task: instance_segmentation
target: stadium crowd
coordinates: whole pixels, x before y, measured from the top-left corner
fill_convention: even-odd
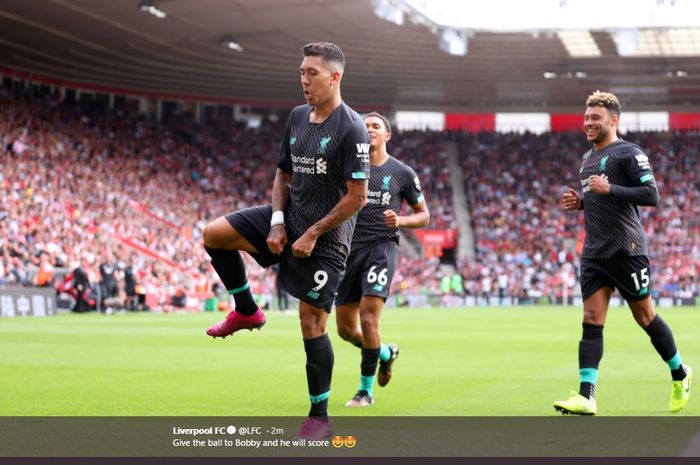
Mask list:
[[[0,88],[3,111],[0,115],[0,143],[3,148],[0,177],[2,210],[0,284],[40,284],[34,281],[42,254],[46,256],[53,267],[75,270],[84,258],[92,289],[101,291],[99,267],[114,257],[121,274],[130,267],[152,301],[161,305],[180,290],[208,292],[211,272],[201,244],[201,232],[206,220],[222,212],[257,203],[267,192],[259,187],[268,185],[276,148],[268,145],[265,130],[276,134],[282,130],[272,123],[259,130],[246,129],[223,118],[199,126],[185,115],[166,124],[157,124],[123,111],[106,112],[98,106],[61,104],[53,96],[29,97]],[[252,280],[264,288],[266,281],[262,272]]]
[[[29,96],[0,86],[0,285],[56,286],[65,291],[75,280],[75,270],[82,269],[87,277],[94,306],[103,310],[111,307],[109,299],[118,297],[130,302],[161,308],[184,305],[183,295],[209,295],[218,281],[201,246],[201,232],[206,221],[226,212],[269,201],[282,123],[264,120],[258,128],[251,128],[216,113],[199,125],[189,114],[178,114],[161,123],[123,109],[106,111],[102,105],[59,102],[55,95]],[[460,285],[444,288],[439,260],[401,258],[394,285],[397,293],[464,293],[472,295],[529,297],[562,296],[575,288],[582,215],[567,215],[556,205],[565,186],[575,186],[580,154],[586,150],[584,137],[571,133],[524,134],[454,133],[449,137],[459,143],[465,186],[476,239],[476,260],[457,262]],[[700,180],[697,173],[700,144],[698,134],[639,133],[626,136],[647,149],[653,163],[662,201],[658,209],[642,209],[650,240],[657,296],[692,296],[697,294],[697,273],[700,266]],[[439,132],[412,131],[396,134],[389,145],[390,152],[413,167],[422,181],[432,216],[431,229],[456,229],[450,173],[445,152],[448,136]],[[256,295],[274,295],[275,274],[251,265],[249,280]],[[118,281],[120,292],[115,295],[113,279]]]

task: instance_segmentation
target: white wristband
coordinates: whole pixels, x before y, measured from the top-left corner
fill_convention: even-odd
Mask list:
[[[279,224],[284,225],[284,212],[282,211],[274,211],[272,214],[271,221],[270,225],[272,226],[281,225]]]

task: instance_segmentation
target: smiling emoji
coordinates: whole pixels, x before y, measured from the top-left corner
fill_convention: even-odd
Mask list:
[[[343,447],[344,443],[344,440],[342,436],[334,436],[331,441],[331,443],[335,448],[339,448]]]
[[[344,439],[344,443],[347,448],[353,448],[356,446],[357,442],[355,437],[353,436],[346,436]]]

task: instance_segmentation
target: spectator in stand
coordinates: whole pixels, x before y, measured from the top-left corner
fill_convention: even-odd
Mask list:
[[[7,284],[15,286],[28,286],[30,282],[29,279],[28,274],[25,263],[17,256],[12,256],[10,259],[10,264],[8,268],[7,277]]]
[[[40,287],[47,287],[53,285],[54,273],[54,267],[51,263],[51,259],[48,253],[42,252],[40,256],[40,261],[38,269],[33,281],[33,285]]]

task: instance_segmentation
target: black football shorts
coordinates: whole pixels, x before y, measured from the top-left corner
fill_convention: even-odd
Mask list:
[[[359,302],[362,296],[377,296],[386,300],[389,294],[393,276],[395,272],[398,256],[398,243],[393,240],[387,240],[362,249],[350,255],[347,262],[346,272],[338,290],[336,304],[341,305]]]
[[[341,260],[317,256],[313,252],[309,258],[298,258],[293,256],[290,242],[280,256],[276,255],[269,251],[266,240],[269,233],[272,213],[272,209],[270,205],[243,209],[225,216],[233,227],[254,246],[258,253],[249,254],[264,268],[268,267],[276,263],[280,263],[280,281],[283,287],[288,293],[302,301],[330,312],[334,301],[338,285],[345,271],[345,265]]]
[[[649,268],[649,261],[647,256],[634,256],[618,255],[611,258],[603,259],[597,259],[581,258],[581,280],[582,296],[584,301],[602,287],[608,287],[614,290],[618,289],[623,298],[628,302],[644,300],[651,294],[652,284]]]

